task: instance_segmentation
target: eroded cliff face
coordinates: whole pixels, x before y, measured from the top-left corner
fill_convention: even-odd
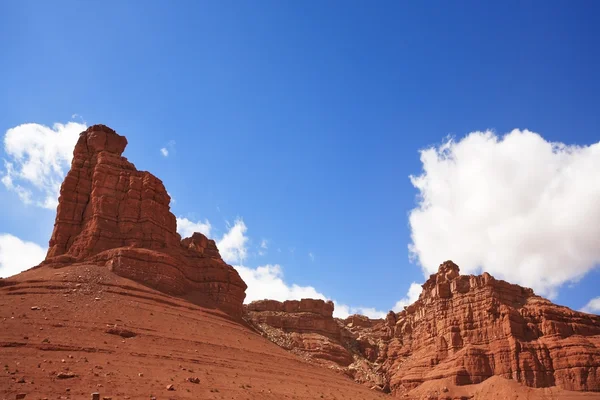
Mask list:
[[[332,362],[337,365],[348,366],[353,360],[351,355],[345,347],[341,345],[341,331],[337,322],[333,317],[334,306],[332,302],[326,302],[322,300],[308,299],[303,299],[299,301],[294,300],[282,302],[271,300],[256,301],[245,306],[245,318],[272,341],[284,348],[319,361]]]
[[[334,319],[330,316],[319,316],[315,313],[306,313],[300,330],[296,313],[266,311],[262,306],[249,305],[246,315],[267,336],[281,341],[282,337],[295,339],[285,343],[285,347],[343,371],[358,381],[387,392],[404,393],[428,381],[444,378],[449,378],[459,385],[479,383],[493,376],[509,378],[531,387],[546,387],[557,386],[563,389],[581,391],[600,391],[600,317],[571,310],[554,304],[534,294],[532,290],[495,279],[489,274],[464,276],[459,274],[459,267],[448,260],[440,266],[438,273],[430,276],[418,301],[398,313],[390,312],[384,320],[373,320],[360,316],[353,316],[345,320]],[[323,333],[322,325],[330,327]],[[313,314],[315,322],[309,322]],[[316,328],[308,329],[313,324]]]
[[[104,125],[94,125],[81,133],[75,148],[71,168],[62,184],[54,229],[50,240],[48,253],[43,265],[56,267],[76,263],[93,263],[105,265],[118,275],[140,282],[169,294],[180,296],[200,304],[218,307],[235,316],[241,316],[246,285],[235,270],[221,259],[215,242],[198,233],[182,241],[176,230],[176,218],[170,211],[170,197],[161,181],[149,172],[139,171],[122,154],[127,144],[127,139]]]

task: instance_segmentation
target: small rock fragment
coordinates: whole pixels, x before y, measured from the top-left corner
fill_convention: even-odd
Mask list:
[[[175,389],[173,384],[168,384],[170,385],[167,385],[166,389],[169,391],[174,391]]]
[[[68,379],[73,378],[77,376],[75,373],[69,372],[61,372],[56,375],[57,379]]]

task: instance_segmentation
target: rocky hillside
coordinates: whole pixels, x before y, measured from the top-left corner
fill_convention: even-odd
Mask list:
[[[480,383],[494,376],[510,379],[530,387],[541,388],[555,387],[573,391],[600,391],[600,317],[571,310],[554,304],[534,294],[532,290],[495,279],[485,272],[482,276],[459,275],[459,266],[448,260],[425,282],[419,300],[399,313],[390,312],[384,320],[371,320],[362,316],[352,316],[344,321],[332,318],[333,306],[320,300],[303,300],[298,304],[311,304],[311,307],[295,307],[296,302],[259,301],[246,306],[246,317],[259,331],[284,348],[346,373],[360,383],[391,393],[406,393],[429,381],[445,379],[458,386]]]
[[[425,283],[419,300],[399,313],[390,312],[384,320],[373,320],[357,315],[341,320],[333,318],[334,303],[309,299],[281,302],[269,300],[243,305],[247,287],[234,268],[224,263],[214,242],[198,232],[183,240],[176,231],[176,219],[169,209],[170,198],[161,181],[148,172],[138,171],[122,154],[128,141],[106,126],[96,124],[80,134],[71,168],[61,188],[58,209],[46,259],[38,266],[0,282],[0,398],[33,399],[83,399],[100,392],[103,399],[383,399],[388,393],[410,399],[598,399],[600,388],[600,317],[557,306],[522,287],[493,279],[490,275],[461,276],[457,265],[447,261]]]

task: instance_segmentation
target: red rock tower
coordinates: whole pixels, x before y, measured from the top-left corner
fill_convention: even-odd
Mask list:
[[[122,154],[127,144],[127,139],[105,125],[94,125],[81,133],[75,148],[71,168],[62,184],[54,227],[44,265],[87,262],[106,265],[119,275],[132,279],[170,294],[187,297],[205,305],[213,305],[237,316],[241,315],[246,286],[235,269],[225,263],[221,258],[215,243],[199,233],[182,241],[176,230],[176,218],[170,211],[170,198],[161,181],[149,172],[139,171]]]

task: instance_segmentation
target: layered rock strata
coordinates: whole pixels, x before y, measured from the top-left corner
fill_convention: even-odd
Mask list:
[[[42,264],[56,266],[85,262],[105,265],[118,275],[140,282],[169,294],[185,297],[199,304],[218,307],[233,315],[241,316],[246,285],[235,270],[222,260],[214,241],[199,233],[182,240],[176,229],[176,218],[170,211],[170,198],[162,182],[149,172],[139,171],[122,154],[127,144],[127,139],[104,125],[95,125],[82,132],[75,147],[71,167],[61,187],[55,223],[46,259]]]
[[[309,322],[304,322],[301,331],[280,321],[294,320],[296,314],[278,310],[276,320],[267,318],[260,306],[249,305],[247,315],[267,336],[276,337],[279,331],[298,332],[297,340],[287,344],[293,348],[303,350],[308,346],[301,340],[308,336],[311,342],[318,342],[314,335],[325,337],[331,343],[307,355],[330,361],[330,366],[342,370],[360,382],[396,393],[407,392],[427,381],[450,378],[457,385],[475,384],[494,376],[512,379],[530,387],[548,387],[557,386],[563,389],[579,391],[600,391],[600,317],[567,309],[535,295],[532,290],[499,280],[486,273],[479,276],[459,274],[459,266],[448,260],[425,283],[419,299],[399,313],[390,312],[384,320],[371,320],[362,316],[352,316],[344,320],[330,318],[328,324],[337,323],[337,329],[322,333],[323,322],[318,322],[318,328],[308,330]],[[340,347],[346,350],[346,357],[339,357]],[[334,348],[333,356],[326,354],[329,348]]]
[[[317,360],[323,360],[346,366],[352,362],[352,356],[341,344],[341,332],[337,322],[333,317],[334,306],[332,302],[326,302],[322,300],[303,299],[282,302],[271,300],[256,301],[245,306],[245,318],[260,331],[273,341],[282,347],[302,355],[306,355]]]

